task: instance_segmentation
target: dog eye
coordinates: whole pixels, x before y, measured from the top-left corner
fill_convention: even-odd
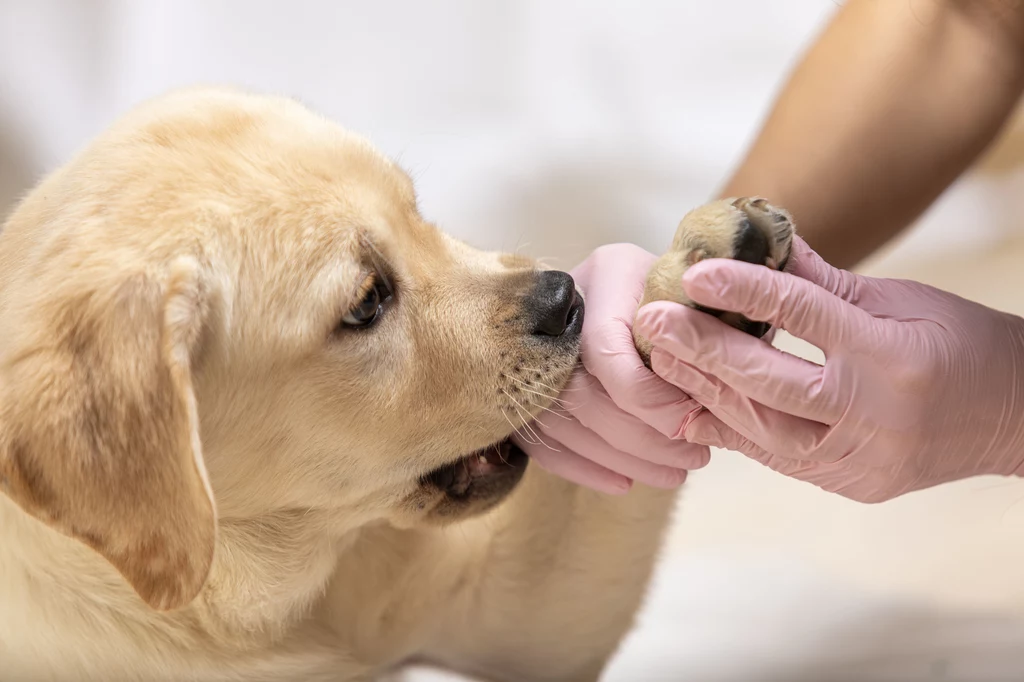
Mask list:
[[[377,318],[381,312],[384,304],[391,298],[392,294],[386,283],[371,274],[364,283],[363,287],[365,293],[357,305],[343,316],[341,320],[343,325],[351,327],[365,327],[371,325]]]

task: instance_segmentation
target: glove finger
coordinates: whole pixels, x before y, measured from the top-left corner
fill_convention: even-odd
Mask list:
[[[667,352],[656,348],[652,356],[652,363],[657,373],[668,381],[683,387],[725,424],[767,452],[791,459],[813,461],[834,461],[843,456],[841,452],[825,446],[830,430],[822,424],[769,408],[738,392],[717,378],[709,375],[679,360]]]
[[[583,292],[587,307],[587,315],[596,320],[612,317],[631,320],[642,296],[647,273],[658,258],[635,245],[614,244],[600,247],[583,263],[569,272]],[[586,328],[587,316],[583,321]]]
[[[694,442],[703,443],[709,446],[738,452],[779,473],[798,478],[820,464],[775,456],[724,423],[719,417],[708,411],[704,411],[687,426],[686,436]]]
[[[878,326],[874,317],[814,283],[791,274],[733,260],[710,259],[693,265],[683,276],[683,287],[693,300],[707,307],[740,313],[750,319],[767,322],[811,343],[828,353],[841,345],[853,343],[863,346],[878,340]]]
[[[845,398],[826,384],[826,368],[775,348],[704,313],[676,304],[660,302],[644,306],[637,319],[637,324],[655,347],[723,381],[737,391],[770,408],[806,419],[830,425],[837,423],[844,412]]]
[[[622,410],[635,416],[669,438],[680,439],[684,416],[696,406],[691,399],[657,377],[646,367],[635,349],[632,334],[632,324],[642,296],[647,272],[656,260],[655,256],[635,246],[612,245],[597,249],[591,257],[571,273],[583,290],[587,308],[582,331],[581,359],[586,370],[599,381],[613,402]],[[613,277],[600,275],[608,270],[619,274]]]
[[[799,237],[794,237],[790,260],[785,271],[809,281],[852,304],[857,305],[860,297],[860,286],[862,278],[848,271],[839,269],[832,266],[825,261]]]
[[[697,406],[691,397],[661,379],[645,366],[634,346],[631,327],[620,319],[608,319],[591,329],[582,344],[581,355],[585,369],[598,380],[610,398],[620,409],[637,417],[668,438],[680,439],[686,416]]]
[[[686,476],[686,470],[652,463],[621,451],[608,444],[597,434],[572,417],[568,419],[546,419],[543,427],[546,438],[554,439],[575,453],[625,477],[652,487],[668,489],[673,489],[682,484]],[[704,446],[693,446],[699,448]]]
[[[631,480],[573,452],[550,437],[544,438],[541,443],[527,441],[520,436],[515,436],[515,442],[535,463],[547,472],[581,486],[600,492],[616,495],[626,494],[633,484]]]
[[[595,377],[583,371],[576,371],[559,400],[560,406],[550,415],[543,415],[539,421],[543,427],[569,414],[586,427],[594,431],[607,443],[616,449],[644,460],[676,468],[695,469],[705,466],[708,462],[707,449],[667,437],[637,417],[622,410],[609,396]],[[687,412],[680,410],[676,422],[684,425],[702,408],[695,400],[688,399]]]
[[[686,436],[695,442],[704,442],[713,447],[719,447],[738,452],[781,474],[813,485],[827,492],[839,494],[849,499],[864,503],[876,503],[888,500],[903,493],[909,489],[893,489],[890,483],[898,478],[896,472],[880,472],[873,468],[858,467],[848,459],[831,464],[799,460],[773,455],[732,429],[711,412],[702,412],[686,429]]]

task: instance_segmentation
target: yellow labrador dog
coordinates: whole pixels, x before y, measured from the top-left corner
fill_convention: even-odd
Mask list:
[[[593,494],[531,467],[509,436],[548,405],[575,366],[584,306],[568,274],[540,270],[526,257],[474,251],[422,219],[409,177],[365,142],[291,101],[212,89],[171,94],[137,108],[37,187],[13,212],[0,235],[0,617],[0,678],[15,681],[371,680],[408,661],[423,660],[492,680],[595,680],[629,628],[642,598],[674,497],[671,492],[640,488],[621,498]],[[719,225],[732,236],[742,227],[732,217]]]

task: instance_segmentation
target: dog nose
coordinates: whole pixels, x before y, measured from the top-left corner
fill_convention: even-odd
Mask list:
[[[560,337],[569,330],[579,332],[582,324],[583,304],[576,292],[574,280],[568,273],[557,271],[540,272],[536,284],[527,304],[533,315],[533,335],[538,336]]]

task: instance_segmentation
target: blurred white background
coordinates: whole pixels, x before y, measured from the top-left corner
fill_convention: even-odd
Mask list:
[[[366,136],[410,170],[418,182],[424,213],[447,230],[483,247],[524,250],[570,268],[598,244],[626,240],[660,252],[682,214],[714,193],[751,140],[790,66],[838,6],[832,0],[593,0],[273,1],[267,0],[0,0],[0,211],[132,104],[169,88],[200,83],[229,84],[293,96]],[[1013,481],[971,481],[873,507],[858,506],[782,479],[730,453],[717,453],[710,468],[691,477],[661,575],[641,625],[609,673],[609,680],[1024,680],[1024,486]],[[1017,128],[982,168],[957,184],[903,239],[865,268],[870,272],[915,277],[1007,310],[1022,313],[1024,173],[1019,170],[1021,134]]]

